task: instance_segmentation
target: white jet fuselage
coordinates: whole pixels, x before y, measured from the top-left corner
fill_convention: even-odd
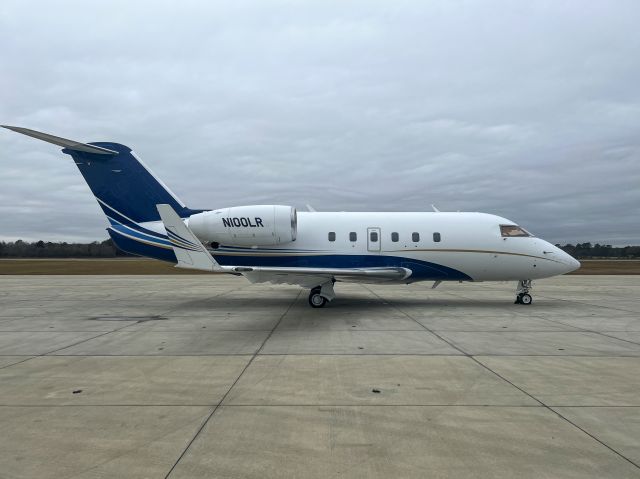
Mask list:
[[[390,266],[405,267],[413,272],[401,282],[411,282],[423,280],[450,280],[495,281],[545,278],[573,271],[579,267],[579,262],[549,242],[533,236],[504,237],[501,233],[501,225],[515,225],[513,221],[494,215],[481,213],[453,212],[298,212],[296,241],[270,246],[237,247],[218,244],[209,250],[220,264],[280,267],[377,267]],[[164,225],[147,223],[150,229],[162,231]],[[210,238],[198,236],[202,242],[209,245]]]

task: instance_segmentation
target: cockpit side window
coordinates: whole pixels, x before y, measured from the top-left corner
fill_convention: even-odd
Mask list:
[[[501,235],[503,237],[531,237],[532,235],[523,228],[519,226],[515,225],[500,225]]]

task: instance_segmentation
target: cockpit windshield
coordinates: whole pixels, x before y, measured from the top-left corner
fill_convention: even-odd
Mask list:
[[[501,235],[503,237],[531,237],[532,235],[527,231],[519,226],[515,225],[500,225]]]

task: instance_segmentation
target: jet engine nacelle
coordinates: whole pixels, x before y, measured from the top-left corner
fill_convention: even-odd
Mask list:
[[[212,242],[232,246],[270,246],[295,241],[297,232],[297,212],[295,208],[289,206],[275,205],[254,205],[248,206],[233,207],[199,213],[194,215],[187,219],[187,225],[202,242]]]

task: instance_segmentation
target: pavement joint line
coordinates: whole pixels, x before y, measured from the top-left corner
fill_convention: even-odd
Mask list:
[[[618,311],[637,314],[637,311],[632,311],[608,306],[604,306],[599,304],[595,304],[574,300],[561,298],[557,298],[552,296],[548,296],[541,294],[537,294],[535,295],[545,299],[581,304],[579,305],[593,306],[605,309],[610,309]],[[447,294],[460,298],[470,300],[475,299],[467,296],[466,296],[461,293],[457,293],[447,292]],[[515,311],[514,309],[515,314],[521,315],[525,315],[524,311]]]
[[[193,304],[198,304],[204,302],[209,301],[214,298],[218,298],[226,295],[232,292],[241,291],[247,288],[247,285],[241,285],[235,288],[230,288],[224,291],[202,299],[197,299],[188,303]],[[158,315],[169,314],[176,310],[182,310],[184,303],[181,304],[173,308],[159,312]],[[145,295],[143,292],[141,295]]]
[[[573,328],[577,331],[554,331],[554,333],[559,332],[587,332],[601,335],[609,338],[627,342],[640,346],[640,342],[622,339],[617,337],[605,334],[601,331],[597,331],[569,324],[553,319],[542,316],[541,313],[533,311],[533,314],[527,314],[523,311],[516,311],[516,315],[524,316],[528,318],[532,317]],[[589,303],[584,303],[577,301],[563,299],[540,295],[540,297],[559,301],[574,302],[580,304],[585,304],[591,306],[596,306],[602,308],[635,313],[634,311],[629,311],[621,309],[598,305],[593,305]],[[467,299],[472,299],[459,294],[455,296]],[[624,330],[620,332],[628,332],[630,331]],[[455,293],[449,293],[453,295]]]
[[[457,333],[494,333],[498,334],[513,333],[537,333],[572,334],[588,332],[593,333],[599,333],[596,331],[587,330],[585,329],[576,331],[554,330],[534,330],[502,330],[453,330],[431,329],[427,329],[428,332]],[[415,332],[420,331],[424,332],[425,326],[421,329],[403,330],[363,330],[351,329],[329,330],[323,330],[307,331],[307,333],[313,334],[317,334],[329,332],[344,332],[348,331],[352,333],[364,333],[387,332]],[[280,329],[280,331],[297,331],[299,330],[294,330]],[[174,332],[190,332],[188,331],[171,331]],[[5,332],[15,332],[13,331],[2,331]],[[166,331],[156,331],[159,332],[168,332]],[[14,331],[18,333],[22,331]]]
[[[192,333],[196,332],[201,333],[236,332],[268,332],[271,330],[255,329],[242,330],[214,329],[209,329],[205,331],[199,328],[180,330],[155,330],[151,328],[134,330],[131,332],[142,332],[167,333],[171,334],[176,333]],[[99,332],[106,332],[104,333],[114,332],[115,330],[106,331],[68,330],[58,330],[54,329],[40,330],[2,330],[0,327],[0,334],[5,333],[76,333]]]
[[[259,356],[281,356],[285,355],[290,356],[419,356],[430,357],[434,356],[453,357],[471,356],[471,355],[459,353],[455,354],[435,353],[400,353],[402,352],[388,353],[375,352],[369,353],[356,353],[340,352],[336,353],[292,352],[275,352],[271,353],[260,353]],[[161,354],[152,353],[154,354],[54,354],[46,357],[162,357],[199,357],[250,356],[253,354],[247,353],[209,353],[187,354],[183,353]],[[610,355],[588,354],[504,354],[486,353],[485,352],[472,355],[482,357],[543,357],[566,358],[640,358],[640,354],[621,354],[614,356]],[[39,357],[42,355],[22,354],[0,354],[0,357],[23,357],[32,358]]]
[[[605,334],[605,332],[593,330],[576,326],[542,316],[541,314],[534,311],[530,314],[525,314],[525,312],[516,311],[515,314],[529,318],[535,318],[573,328],[576,331],[551,331],[554,333],[564,333],[587,332],[603,336],[615,340],[627,342],[636,345],[640,345],[640,342],[628,340]],[[548,297],[546,298],[562,301],[575,302],[577,301],[564,300],[556,298]],[[455,296],[467,299],[472,299],[459,294]],[[604,308],[617,310],[616,308],[609,308],[605,306],[599,306]],[[514,332],[512,331],[494,331],[497,332]],[[444,331],[447,332],[463,332],[461,331]],[[537,333],[545,331],[529,331]],[[621,332],[630,332],[625,330],[624,330]],[[588,303],[578,303],[581,304],[590,304]],[[487,330],[482,332],[488,332]],[[618,310],[621,311],[626,311],[624,310]]]
[[[630,313],[638,313],[635,311],[619,308],[608,306],[604,306],[599,304],[595,304],[576,300],[561,298],[557,298],[550,296],[539,295],[541,298],[550,299],[558,301],[573,303],[578,303],[578,304],[601,308]]]
[[[0,408],[43,408],[41,407],[52,408],[79,407],[176,407],[180,408],[195,407],[213,407],[217,405],[217,403],[203,404],[164,404],[160,403],[138,404],[121,403],[119,404],[99,403],[91,404],[10,404],[0,404]]]
[[[590,329],[577,326],[569,325],[558,320],[543,318],[538,314],[534,314],[533,317],[541,318],[546,320],[552,322],[565,326],[569,326],[575,328],[580,331],[587,332],[604,336],[609,338],[627,342],[636,345],[640,345],[640,341],[635,341],[619,338],[605,333],[608,332],[638,332],[636,331],[627,331],[629,330],[613,331],[610,330],[606,331],[598,331]]]
[[[553,408],[558,406],[549,406],[543,401],[508,379],[495,371],[473,356],[472,359],[492,373],[539,403],[545,408],[559,417],[597,442],[634,466],[640,470],[640,465],[633,461],[586,430],[570,420]]]
[[[13,366],[19,364],[23,363],[32,359],[35,357],[33,355],[29,355],[29,356],[22,360],[17,362],[5,365],[0,367],[0,370]]]
[[[205,419],[200,427],[171,467],[165,476],[165,479],[168,479],[184,456],[214,415],[243,375],[264,347],[266,343],[271,337],[283,319],[289,312],[293,306],[298,300],[301,294],[302,290],[299,290],[295,297],[284,312],[280,317],[272,329],[262,342],[260,346],[250,358],[245,366],[218,403],[211,412]]]
[[[76,342],[54,350],[40,354],[34,355],[22,361],[21,361],[0,367],[0,370],[20,364],[31,360],[36,358],[41,357],[47,356],[59,351],[81,344],[87,341],[95,339],[111,333],[126,328],[132,325],[128,324],[124,326],[113,331],[103,332],[95,336],[82,340]]]
[[[118,404],[100,403],[94,404],[0,404],[0,408],[45,408],[88,407],[173,407],[178,408],[201,407],[215,407],[220,405],[225,408],[268,407],[356,407],[360,408],[371,407],[416,407],[425,408],[434,407],[443,408],[447,407],[462,408],[545,408],[545,406],[538,404],[522,405],[470,403],[466,404],[443,404],[435,403],[431,404],[393,403],[376,404],[366,403],[305,403],[262,404],[258,403],[254,404],[226,404],[222,405],[218,403],[204,404],[164,404],[160,403],[138,404],[128,404],[122,403]],[[566,408],[636,408],[640,409],[640,405],[619,405],[614,406],[594,405],[553,405],[549,407]]]
[[[571,425],[626,461],[640,470],[640,465],[633,461],[586,430],[570,420],[556,410],[549,406],[529,392],[495,371],[475,357],[467,353],[429,329],[423,325],[423,327],[446,343],[462,352],[468,357],[482,367],[532,399],[551,412],[555,414],[566,422]],[[386,300],[371,290],[367,287],[363,285],[364,288],[368,290],[382,301],[387,303],[410,318],[417,322],[415,319],[398,307],[390,300]]]
[[[224,408],[231,407],[328,407],[421,407],[475,407],[508,408],[545,408],[543,404],[517,405],[483,404],[436,404],[407,404],[397,403],[375,404],[350,403],[340,404],[327,404],[323,403],[313,404],[308,404],[224,404]],[[640,404],[636,405],[553,405],[548,407],[577,408],[640,408]]]
[[[24,360],[7,365],[1,366],[0,370],[8,368],[31,360],[37,358],[51,355],[55,357],[55,353],[63,350],[106,335],[109,334],[120,331],[128,327],[138,324],[140,324],[136,321],[110,331],[103,332],[97,335],[65,346],[42,354],[32,355]],[[208,298],[208,299],[222,296],[232,291],[236,291],[233,288]],[[71,356],[86,357],[86,355],[68,355]],[[165,313],[158,313],[161,314],[165,314],[171,311],[170,310]],[[47,331],[51,333],[56,331]]]
[[[545,405],[545,407],[554,413],[559,417],[593,439],[631,464],[640,470],[640,465],[627,457],[618,451],[601,440],[593,434],[569,419],[556,410],[559,406],[549,406]]]
[[[589,332],[590,333],[599,335],[619,341],[622,341],[630,343],[635,345],[639,345],[640,347],[640,341],[634,341],[621,338],[611,335],[605,333],[607,332],[589,330],[585,329],[585,332]],[[620,331],[623,332],[634,332],[632,331]]]
[[[68,479],[72,479],[81,476],[86,476],[86,473],[93,470],[118,458],[139,450],[143,448],[172,434],[174,431],[169,430],[149,439],[141,444],[136,445],[123,451],[118,452],[115,456],[105,458],[104,460],[90,466],[79,471],[71,476],[68,476]],[[181,428],[187,427],[192,422],[197,422],[194,420],[189,420],[182,424]]]

